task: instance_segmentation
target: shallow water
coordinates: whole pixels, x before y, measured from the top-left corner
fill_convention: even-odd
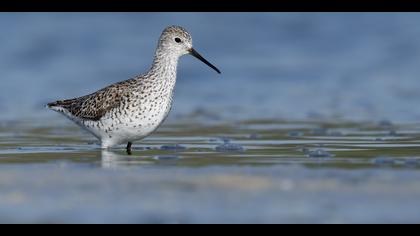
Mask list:
[[[192,118],[186,118],[164,124],[154,135],[134,145],[133,155],[126,155],[123,146],[109,151],[101,151],[94,138],[69,122],[61,121],[51,124],[27,122],[1,122],[0,156],[0,222],[89,222],[93,223],[116,222],[147,223],[242,223],[246,222],[265,223],[310,222],[314,223],[405,222],[419,223],[420,190],[418,183],[420,179],[420,123],[399,125],[394,124],[338,122],[267,120],[248,120],[233,123],[221,122],[208,123]]]
[[[0,184],[0,222],[41,222],[214,223],[299,223],[420,223],[420,125],[419,92],[420,31],[418,25],[420,14],[412,13],[110,13],[0,13],[0,20]],[[187,28],[193,35],[195,48],[223,72],[219,75],[191,57],[184,57],[180,61],[174,106],[168,119],[155,134],[134,145],[133,155],[127,155],[122,146],[110,151],[101,151],[95,139],[59,115],[42,107],[46,102],[85,95],[112,83],[130,78],[145,71],[150,65],[158,36],[163,28],[176,23]]]

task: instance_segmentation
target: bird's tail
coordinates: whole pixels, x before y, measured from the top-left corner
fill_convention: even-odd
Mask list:
[[[62,106],[60,105],[59,101],[55,101],[57,102],[52,102],[45,105],[45,108],[48,108],[55,111],[60,111],[62,110]]]
[[[57,106],[57,102],[51,102],[47,104],[43,107],[47,108],[51,108]]]

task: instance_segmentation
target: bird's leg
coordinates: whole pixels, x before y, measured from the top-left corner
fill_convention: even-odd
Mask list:
[[[127,146],[126,150],[127,148],[127,154],[130,155],[132,154],[131,149],[132,143],[130,142],[128,142]]]

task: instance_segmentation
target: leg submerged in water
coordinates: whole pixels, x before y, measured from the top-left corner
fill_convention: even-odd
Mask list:
[[[127,146],[126,150],[127,148],[127,154],[130,155],[132,154],[131,149],[132,143],[130,142],[128,142]]]

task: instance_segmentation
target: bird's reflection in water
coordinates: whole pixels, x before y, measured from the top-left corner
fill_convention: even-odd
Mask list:
[[[140,156],[130,155],[128,155],[124,152],[118,153],[113,151],[107,150],[102,150],[101,153],[101,167],[107,169],[112,169],[124,167],[128,167],[137,165],[138,166],[140,165],[153,164],[153,161],[150,160],[146,160],[146,159]]]

